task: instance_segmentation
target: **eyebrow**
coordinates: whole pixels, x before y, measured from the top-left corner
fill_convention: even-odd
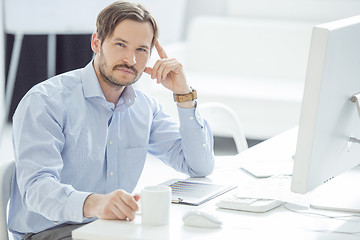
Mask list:
[[[114,41],[119,42],[119,41],[124,43],[128,44],[128,41],[125,40],[120,38],[115,38]],[[150,47],[146,45],[141,45],[138,47],[143,48],[150,49]]]

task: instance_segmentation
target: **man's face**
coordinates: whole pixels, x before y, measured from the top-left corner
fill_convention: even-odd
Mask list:
[[[130,85],[136,82],[141,76],[145,68],[150,56],[152,37],[153,39],[153,30],[151,24],[147,22],[146,23],[142,23],[130,20],[124,20],[117,25],[112,35],[106,38],[101,44],[99,39],[98,51],[96,56],[98,59],[99,80],[104,81],[112,86],[118,86],[120,87]]]

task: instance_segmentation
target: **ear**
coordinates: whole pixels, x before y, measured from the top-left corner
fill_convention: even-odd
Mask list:
[[[98,54],[100,52],[100,48],[101,42],[97,35],[97,33],[94,33],[92,36],[91,43],[91,47],[94,53]]]

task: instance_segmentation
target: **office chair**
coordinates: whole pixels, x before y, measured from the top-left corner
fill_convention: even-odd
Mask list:
[[[239,153],[247,149],[248,147],[245,135],[239,120],[233,110],[229,107],[221,103],[213,102],[206,103],[200,104],[198,106],[202,117],[208,122],[213,132],[213,136],[226,137],[232,137],[235,143],[238,154]]]
[[[11,184],[11,182],[13,171],[15,164],[14,160],[12,160],[7,162],[3,162],[0,166],[0,220],[0,239],[9,239],[7,225],[7,208],[8,202],[10,198]]]

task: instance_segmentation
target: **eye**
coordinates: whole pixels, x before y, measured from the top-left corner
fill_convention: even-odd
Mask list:
[[[148,51],[144,48],[138,48],[137,50],[141,52],[146,52]]]
[[[115,44],[121,47],[125,47],[126,46],[122,43],[120,42]]]

